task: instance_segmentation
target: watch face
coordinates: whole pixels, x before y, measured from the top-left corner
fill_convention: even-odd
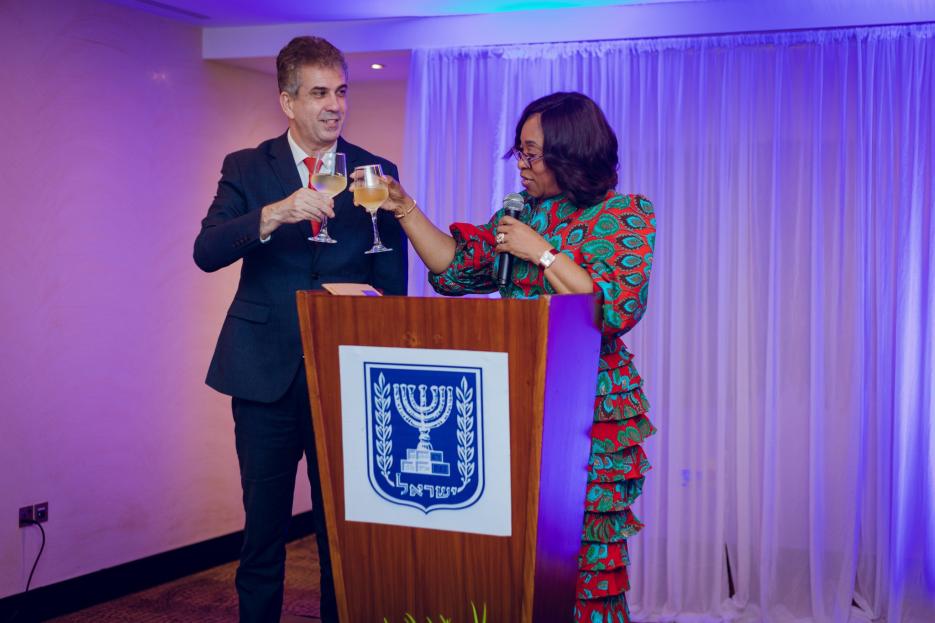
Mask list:
[[[549,249],[543,253],[539,260],[539,265],[544,269],[548,268],[555,260],[557,253],[553,249]]]

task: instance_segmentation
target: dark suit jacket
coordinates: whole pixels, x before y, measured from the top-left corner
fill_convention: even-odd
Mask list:
[[[312,229],[308,222],[280,226],[265,245],[258,240],[261,208],[288,196],[301,187],[301,181],[285,134],[253,148],[235,152],[225,158],[217,191],[194,245],[194,260],[203,271],[214,271],[243,259],[239,285],[222,328],[206,379],[208,385],[225,394],[258,402],[272,402],[283,396],[303,359],[295,300],[295,291],[320,289],[322,283],[337,282],[369,283],[391,295],[407,294],[407,240],[397,220],[388,211],[379,212],[378,225],[383,243],[394,251],[368,255],[363,253],[372,246],[372,226],[368,212],[353,204],[352,194],[346,191],[335,197],[335,217],[329,220],[328,231],[338,244],[324,244],[307,241]],[[398,178],[397,166],[339,138],[337,151],[346,154],[348,173],[356,166],[381,163],[384,173]]]

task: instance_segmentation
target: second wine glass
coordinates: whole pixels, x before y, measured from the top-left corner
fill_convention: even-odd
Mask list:
[[[384,246],[380,238],[377,223],[377,216],[379,208],[388,199],[388,187],[382,178],[383,174],[381,164],[358,167],[354,171],[361,171],[362,175],[356,180],[354,190],[354,203],[363,207],[370,213],[373,230],[373,247],[364,253],[369,254],[392,251],[392,248]]]
[[[345,154],[337,152],[319,152],[316,156],[314,171],[309,171],[310,177],[310,184],[315,190],[333,198],[347,187],[346,159]],[[327,229],[327,217],[322,216],[320,231],[315,235],[307,239],[311,241],[323,243],[336,243],[337,241],[329,236]]]

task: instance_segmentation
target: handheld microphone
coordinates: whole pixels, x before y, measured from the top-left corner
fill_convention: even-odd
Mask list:
[[[499,259],[497,277],[499,287],[504,287],[511,281],[512,273],[512,266],[514,258],[510,253],[501,253]],[[510,193],[504,197],[503,204],[504,216],[509,216],[513,218],[518,218],[524,206],[524,201],[522,196],[517,193]]]

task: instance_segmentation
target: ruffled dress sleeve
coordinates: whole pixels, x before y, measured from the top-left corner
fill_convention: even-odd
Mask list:
[[[595,221],[590,228],[590,238],[581,244],[580,251],[584,264],[594,282],[595,292],[599,292],[603,297],[602,318],[602,332],[606,335],[622,335],[634,327],[644,314],[648,298],[648,288],[655,238],[655,219],[651,202],[641,195],[616,195],[607,201],[595,216]]]
[[[456,243],[456,249],[453,261],[446,270],[438,274],[429,274],[428,281],[435,291],[446,296],[459,296],[467,294],[495,292],[498,288],[496,277],[496,244],[494,231],[503,211],[498,211],[486,225],[474,225],[463,223],[455,223],[450,226],[450,232]]]

